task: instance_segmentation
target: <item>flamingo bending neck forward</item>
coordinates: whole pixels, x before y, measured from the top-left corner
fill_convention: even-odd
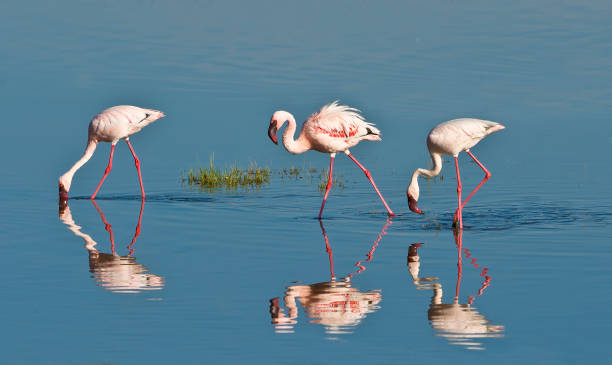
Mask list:
[[[64,174],[59,179],[59,188],[60,200],[67,200],[73,177],[77,170],[83,166],[93,155],[99,142],[111,142],[111,147],[108,165],[100,182],[90,198],[94,199],[106,177],[112,169],[112,163],[115,146],[119,140],[124,139],[126,142],[134,158],[140,184],[142,198],[146,198],[143,187],[140,166],[140,162],[129,140],[130,136],[138,132],[143,128],[153,122],[165,116],[163,112],[155,110],[141,108],[134,106],[122,105],[109,108],[96,115],[89,124],[88,135],[88,142],[83,156]]]
[[[490,178],[491,174],[484,166],[471,152],[470,149],[486,136],[505,128],[502,124],[491,121],[467,118],[462,118],[448,121],[440,124],[432,129],[428,135],[427,140],[427,144],[434,167],[430,170],[422,168],[416,169],[412,176],[411,182],[406,191],[409,207],[414,212],[420,214],[424,213],[417,207],[417,202],[419,198],[419,192],[418,177],[422,175],[429,177],[435,177],[440,173],[442,166],[442,154],[451,155],[454,157],[457,176],[458,207],[455,214],[454,223],[458,217],[459,227],[463,229],[462,220],[462,208],[479,188]],[[461,195],[462,188],[457,157],[461,151],[466,151],[483,170],[485,173],[485,177],[481,182],[470,194],[465,201],[462,202]]]
[[[319,111],[310,116],[304,123],[297,139],[294,138],[297,125],[294,117],[291,113],[281,110],[275,112],[271,118],[268,133],[269,138],[278,145],[277,132],[286,122],[288,125],[283,133],[283,144],[286,150],[293,154],[299,154],[311,150],[330,154],[329,177],[324,197],[318,217],[321,218],[328,194],[332,184],[333,163],[337,152],[344,152],[363,171],[382,201],[390,216],[394,215],[379,191],[369,171],[353,157],[349,149],[355,146],[362,140],[380,141],[380,131],[371,123],[366,122],[357,109],[341,105],[336,101],[322,107]]]

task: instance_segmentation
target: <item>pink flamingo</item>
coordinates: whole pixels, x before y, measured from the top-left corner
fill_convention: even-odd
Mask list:
[[[163,112],[155,110],[141,108],[134,106],[122,105],[109,108],[96,115],[89,124],[88,137],[88,142],[83,156],[64,174],[59,179],[59,188],[60,200],[67,200],[72,180],[75,173],[81,167],[91,158],[99,142],[110,142],[111,146],[109,162],[102,178],[90,199],[94,199],[105,179],[111,170],[113,157],[115,146],[119,140],[124,139],[128,145],[135,161],[135,165],[138,172],[142,198],[145,199],[140,167],[140,162],[129,140],[130,136],[136,133],[149,124],[165,116]]]
[[[362,140],[380,141],[380,131],[373,124],[366,122],[357,109],[342,105],[336,101],[322,107],[319,111],[311,115],[304,123],[298,139],[294,139],[296,128],[296,122],[294,117],[291,113],[284,111],[277,111],[272,115],[268,132],[270,139],[277,145],[277,132],[287,121],[288,125],[283,134],[283,144],[287,151],[294,154],[299,154],[310,150],[314,150],[324,153],[329,153],[331,158],[329,172],[329,178],[319,214],[320,219],[332,184],[333,162],[337,152],[343,152],[357,164],[369,180],[386,208],[389,216],[395,215],[388,206],[373,180],[369,171],[352,156],[349,149],[356,145]]]
[[[430,177],[436,176],[440,173],[442,166],[442,154],[451,155],[454,157],[457,176],[458,207],[454,219],[454,224],[458,216],[459,228],[463,229],[462,220],[462,208],[479,188],[491,177],[491,174],[485,167],[469,150],[486,136],[505,128],[502,124],[495,122],[483,120],[467,118],[462,118],[448,121],[440,124],[432,129],[428,135],[427,140],[427,144],[433,163],[433,169],[429,170],[421,168],[416,169],[412,176],[411,182],[406,191],[410,210],[419,214],[424,214],[417,206],[419,194],[418,176],[423,175]],[[485,173],[485,177],[478,186],[474,189],[463,203],[461,197],[462,188],[457,157],[461,151],[466,151],[475,162],[482,168]]]

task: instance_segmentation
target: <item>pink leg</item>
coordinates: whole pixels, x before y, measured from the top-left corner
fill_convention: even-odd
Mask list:
[[[141,234],[141,224],[144,205],[145,199],[141,199],[141,203],[139,216],[138,221],[136,228],[135,233],[131,242],[127,247],[130,250],[127,256],[131,256],[134,252],[135,251],[132,247],[136,241],[137,237]]]
[[[111,146],[109,162],[102,178],[94,192],[90,198],[91,199],[93,200],[97,194],[105,179],[110,172],[112,168],[112,163],[115,146],[114,144]]]
[[[135,153],[135,152],[129,140],[130,139],[125,139],[126,143],[127,143],[132,154],[134,158],[136,167],[138,172],[139,182],[140,182],[141,194],[142,198],[145,198],[145,194],[141,175],[140,165],[140,161]]]
[[[478,189],[483,186],[483,185],[491,176],[491,174],[480,161],[477,160],[475,156],[470,152],[472,151],[466,151],[473,159],[483,170],[485,172],[485,176],[481,182],[480,183],[469,195],[462,204],[462,209]],[[457,212],[456,212],[454,217],[453,222],[457,222]]]
[[[352,159],[360,168],[365,174],[366,176],[370,181],[375,190],[376,191],[387,210],[389,216],[393,216],[395,215],[391,210],[382,196],[377,187],[371,176],[370,172],[354,158],[351,154],[347,152],[348,157]]]
[[[320,210],[319,214],[318,219],[321,219],[322,214],[326,201],[327,197],[332,185],[332,179],[333,167],[334,157],[335,153],[331,155],[329,173],[328,181],[325,192],[324,197]]]
[[[457,177],[457,183],[458,205],[458,209],[459,229],[463,229],[462,220],[462,203],[461,194],[462,188],[458,163],[458,159],[457,156],[454,157],[455,161]]]

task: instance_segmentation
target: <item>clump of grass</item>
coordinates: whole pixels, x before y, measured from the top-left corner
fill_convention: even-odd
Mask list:
[[[210,158],[210,163],[208,167],[204,168],[200,167],[196,170],[192,169],[183,174],[182,181],[190,185],[212,190],[222,188],[233,190],[239,187],[248,188],[256,188],[260,187],[264,184],[270,183],[271,169],[268,167],[259,167],[256,163],[252,162],[246,170],[236,165],[221,170],[214,165],[214,153]]]

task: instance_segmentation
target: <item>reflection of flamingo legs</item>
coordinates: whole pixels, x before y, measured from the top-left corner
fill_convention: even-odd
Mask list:
[[[73,219],[70,211],[70,207],[66,204],[60,214],[60,219],[76,236],[80,237],[84,240],[86,248],[89,254],[89,272],[92,273],[97,285],[114,292],[121,293],[135,293],[144,290],[158,290],[163,288],[165,280],[161,277],[147,272],[148,270],[141,264],[136,262],[134,257],[130,255],[134,252],[133,248],[128,256],[121,256],[115,251],[114,238],[112,227],[108,222],[97,204],[93,201],[94,205],[104,224],[106,229],[109,233],[111,242],[111,253],[106,253],[99,251],[96,247],[97,243],[87,234],[81,232],[81,227],[76,225]],[[136,239],[140,233],[140,227],[142,219],[144,201],[142,199],[136,232],[128,248],[134,245]]]
[[[464,254],[466,258],[470,258],[471,256],[469,249],[463,248],[462,243],[462,230],[458,230],[454,232],[455,241],[458,251],[458,275],[456,296],[458,297],[459,293],[459,288],[461,279],[462,265],[462,254]],[[488,268],[484,267],[479,275],[485,278],[481,286],[476,295],[470,295],[468,298],[468,304],[472,304],[476,297],[482,295],[484,291],[490,284],[491,278],[488,274]],[[469,263],[475,268],[479,269],[481,266],[477,262],[477,260],[474,256]]]
[[[337,281],[334,273],[333,252],[321,219],[319,223],[324,239],[330,265],[331,281],[306,285],[291,285],[286,288],[284,302],[287,312],[280,305],[278,296],[270,299],[269,310],[276,333],[293,333],[293,326],[297,323],[298,311],[297,298],[305,309],[309,318],[317,318],[311,323],[318,323],[331,326],[325,331],[337,331],[339,325],[352,323],[356,324],[365,314],[377,309],[376,305],[380,300],[381,296],[378,290],[363,292],[352,286],[350,280],[353,276],[366,270],[362,263],[372,261],[374,252],[392,221],[388,219],[371,246],[365,260],[358,261],[355,265],[360,270],[347,276],[343,280]]]
[[[367,259],[362,261],[359,261],[354,265],[360,269],[356,272],[348,275],[347,278],[351,278],[355,275],[360,273],[366,270],[365,266],[362,265],[362,263],[371,261],[373,259],[373,255],[376,248],[384,235],[387,233],[386,230],[392,223],[391,218],[387,218],[386,223],[381,230],[376,239],[373,243],[370,250],[366,255]]]
[[[98,206],[94,199],[92,199],[92,202],[95,208],[99,214],[102,220],[105,225],[105,230],[109,232],[110,239],[111,245],[111,251],[113,255],[116,255],[115,249],[114,236],[112,230],[112,225],[111,225],[107,222],[105,217],[103,213]]]
[[[131,242],[126,248],[130,249],[130,250],[127,255],[127,256],[131,256],[134,252],[136,250],[132,248],[132,247],[136,241],[137,237],[140,235],[141,231],[141,224],[144,205],[145,199],[143,198],[141,199],[141,203],[138,221],[135,231],[135,233],[131,241]]]
[[[328,256],[330,264],[330,268],[331,280],[335,282],[335,278],[333,262],[333,254],[332,249],[329,243],[329,240],[326,234],[326,232],[321,219],[319,219],[320,226],[323,234],[326,246],[326,251],[328,254]]]
[[[114,236],[112,229],[112,225],[108,223],[103,213],[97,204],[95,200],[91,200],[94,206],[101,217],[102,221],[105,225],[105,230],[109,232],[110,239],[111,245],[111,251],[113,255],[116,255],[115,247]],[[137,238],[141,233],[141,225],[144,205],[145,199],[144,201],[144,197],[141,201],[139,216],[138,221],[135,232],[130,244],[126,248],[131,249],[127,255],[127,256],[131,256],[135,250],[135,249],[131,247],[135,244]]]
[[[460,228],[459,230],[454,232],[455,241],[457,246],[458,252],[458,258],[457,265],[458,269],[457,276],[456,291],[454,301],[456,303],[458,303],[459,293],[462,274],[462,256],[461,252],[462,246],[462,231]]]
[[[484,349],[483,344],[478,342],[482,338],[504,337],[501,333],[504,329],[504,325],[491,325],[488,320],[473,307],[474,296],[469,296],[467,304],[461,304],[459,300],[459,292],[462,276],[462,255],[466,254],[466,259],[470,257],[469,250],[462,248],[462,230],[456,230],[454,236],[458,251],[457,278],[455,295],[451,303],[443,303],[442,284],[433,282],[436,278],[419,278],[420,260],[417,250],[421,243],[412,244],[409,248],[407,264],[415,285],[416,289],[431,289],[432,293],[430,304],[427,312],[430,325],[437,331],[436,335],[445,338],[452,344],[466,346],[466,349],[473,349],[480,350]],[[487,268],[482,269],[481,276],[486,276],[485,280],[477,295],[481,295],[490,282],[490,278],[486,274]],[[471,263],[474,267],[480,268],[473,257]]]

